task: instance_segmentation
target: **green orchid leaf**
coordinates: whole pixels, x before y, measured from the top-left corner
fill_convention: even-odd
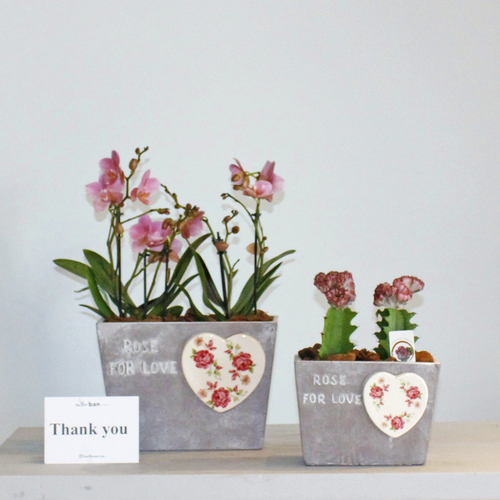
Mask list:
[[[193,301],[190,295],[185,288],[181,285],[178,286],[180,286],[182,291],[185,295],[189,301],[190,307],[195,317],[196,321],[201,321],[205,322],[209,319],[199,311]]]
[[[224,314],[219,311],[212,303],[208,295],[204,289],[202,296],[203,302],[213,313],[218,321],[223,321],[226,319]]]
[[[173,285],[180,283],[193,257],[193,256],[197,249],[210,235],[208,232],[207,234],[203,235],[190,244],[179,260],[172,275],[170,283]]]
[[[230,316],[245,314],[249,314],[253,310],[254,302],[253,298],[254,280],[254,274],[252,274],[244,286],[236,303],[230,312]],[[260,288],[275,273],[282,263],[279,263],[267,273],[258,280],[257,287],[257,301],[263,293],[263,291],[259,292]],[[276,262],[276,259],[271,259],[275,262]]]
[[[108,318],[116,316],[104,299],[100,292],[92,269],[88,269],[87,274],[87,278],[92,296],[97,307],[103,317]]]
[[[53,262],[58,266],[73,274],[82,278],[87,279],[87,271],[90,267],[88,265],[76,261],[65,259],[55,259]]]
[[[170,308],[167,309],[167,314],[172,316],[179,317],[180,317],[183,311],[183,307],[178,305],[179,306],[174,306]]]
[[[203,291],[209,301],[219,307],[224,308],[224,302],[220,295],[207,267],[204,261],[200,255],[196,252],[194,256],[202,285]],[[208,305],[204,300],[205,304]]]
[[[115,271],[109,262],[102,256],[90,250],[84,250],[85,256],[91,267],[98,285],[101,288],[107,293],[114,304],[118,306],[117,286],[118,280]],[[122,284],[122,307],[129,315],[137,315],[139,311],[130,297],[125,287]]]
[[[95,308],[85,304],[78,304],[82,307],[86,308],[99,315],[103,317],[103,318],[105,317],[101,312],[99,309]]]
[[[199,275],[193,275],[185,280],[182,285],[178,284],[173,288],[169,289],[167,293],[168,297],[166,305],[165,302],[165,293],[161,294],[160,296],[153,300],[148,303],[148,315],[162,316],[164,309],[170,305],[177,297],[182,291],[182,287],[185,287]],[[144,309],[144,303],[139,307]],[[173,306],[176,307],[181,307],[179,306]]]
[[[295,250],[288,250],[269,260],[265,262],[262,266],[262,272],[265,273],[270,266],[275,262],[281,259],[286,256],[291,254],[295,252]]]

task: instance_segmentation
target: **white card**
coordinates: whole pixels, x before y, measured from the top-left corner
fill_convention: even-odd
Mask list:
[[[411,330],[406,330],[404,331],[393,331],[389,332],[390,356],[394,357],[398,361],[415,363],[416,361],[415,355],[414,332]]]
[[[112,463],[139,463],[139,399],[136,395],[132,397],[45,397],[44,453],[44,463],[49,464]]]

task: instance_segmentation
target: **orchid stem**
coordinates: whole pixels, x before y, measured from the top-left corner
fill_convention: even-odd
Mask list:
[[[226,319],[229,319],[229,313],[228,298],[226,288],[225,272],[224,263],[224,254],[227,252],[224,250],[220,251],[218,250],[220,266],[221,277],[223,297],[224,306],[224,310]],[[218,232],[216,241],[218,242],[223,241]]]
[[[122,306],[122,276],[121,255],[121,239],[120,235],[117,235],[117,266],[118,288],[118,308],[120,317],[124,317]],[[116,219],[117,225],[120,224],[120,218],[121,216],[119,207],[117,207]]]
[[[260,214],[259,211],[259,207],[257,204],[257,209],[254,215],[255,232],[254,247],[254,285],[253,294],[254,310],[254,314],[257,314],[257,295],[258,277],[257,273],[258,269],[257,260],[258,260],[259,246],[260,248],[258,237],[258,226]]]
[[[168,284],[169,272],[168,274],[169,256],[170,250],[167,246],[166,251],[166,260],[165,281],[165,288],[164,295],[165,295],[164,299],[163,316],[162,318],[164,322],[166,320],[168,301]]]
[[[146,252],[144,252],[143,257],[143,274],[144,272],[143,281],[144,303],[143,318],[145,321],[147,314],[148,304],[147,283],[147,270],[146,261],[147,257]]]

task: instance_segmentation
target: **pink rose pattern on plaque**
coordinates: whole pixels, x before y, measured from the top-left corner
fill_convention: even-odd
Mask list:
[[[215,411],[224,412],[236,406],[249,396],[257,386],[263,374],[265,363],[265,354],[259,343],[253,338],[243,334],[238,334],[226,339],[213,334],[204,333],[191,338],[186,344],[182,358],[183,371],[187,381],[199,399]]]
[[[427,406],[428,394],[427,385],[421,377],[413,373],[408,373],[397,376],[384,372],[378,372],[367,379],[363,391],[363,398],[366,410],[373,423],[383,432],[392,437],[398,437],[409,431],[420,420]]]

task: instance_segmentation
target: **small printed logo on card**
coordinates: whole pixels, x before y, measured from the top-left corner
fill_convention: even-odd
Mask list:
[[[415,362],[415,355],[414,332],[410,330],[403,331],[395,331],[389,332],[390,351],[390,355],[400,362]]]

